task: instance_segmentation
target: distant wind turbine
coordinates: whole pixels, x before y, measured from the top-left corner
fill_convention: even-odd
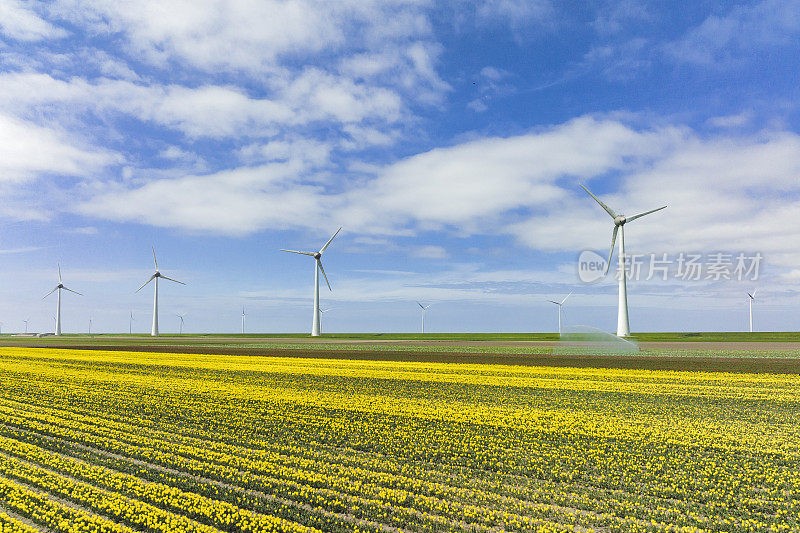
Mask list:
[[[129,334],[132,334],[132,324],[134,320],[133,313],[131,309],[130,313],[129,324]]]
[[[664,206],[629,217],[617,213],[610,208],[581,184],[580,186],[613,218],[614,226],[610,251],[606,269],[606,273],[608,272],[613,251],[618,232],[620,236],[618,257],[620,268],[618,284],[619,290],[617,336],[622,337],[626,337],[630,336],[630,332],[627,299],[626,272],[624,241],[624,225],[629,222],[655,212],[666,208],[668,206]]]
[[[241,333],[244,334],[245,332],[245,319],[246,317],[245,308],[243,305],[242,309],[241,322]]]
[[[568,294],[564,299],[559,302],[551,300],[548,301],[558,306],[558,331],[560,336],[562,332],[562,310],[564,303],[574,291]]]
[[[56,287],[45,295],[42,299],[46,298],[54,292],[58,291],[57,298],[57,311],[55,321],[54,334],[60,336],[61,334],[61,291],[64,290],[80,295],[81,293],[68,288],[63,284],[61,272],[60,268],[60,264],[58,264],[58,270],[59,282]]]
[[[179,334],[182,334],[182,331],[184,323],[184,316],[186,315],[176,314],[176,318],[177,317],[180,319]]]
[[[282,251],[315,257],[315,273],[314,296],[314,306],[311,336],[320,336],[320,319],[319,296],[319,272],[321,271],[330,290],[332,290],[329,282],[321,262],[321,257],[332,241],[336,237],[343,227],[340,227],[318,252],[308,252],[284,249],[280,249]]]
[[[92,319],[90,316],[89,321],[88,334],[91,335],[92,327]]]
[[[30,320],[30,318],[22,321],[25,323],[25,332],[27,335],[28,331],[28,324]]]
[[[151,336],[158,336],[159,332],[158,327],[158,282],[159,278],[185,285],[185,283],[165,276],[159,272],[155,251],[153,246],[153,255],[155,267],[155,271],[147,281],[134,292],[138,292],[153,280],[155,280],[154,289],[154,295],[153,318]]]
[[[418,300],[417,302],[419,306],[422,310],[422,334],[426,333],[425,332],[425,315],[426,311],[432,304],[427,305],[429,306],[423,306]]]
[[[750,332],[753,333],[753,310],[752,306],[756,296],[757,288],[752,294],[748,292],[749,302],[749,320]]]
[[[321,315],[324,315],[324,313],[331,311],[334,308],[328,308],[324,309],[320,309],[320,311]],[[321,316],[320,323],[320,332],[322,329],[322,316]]]

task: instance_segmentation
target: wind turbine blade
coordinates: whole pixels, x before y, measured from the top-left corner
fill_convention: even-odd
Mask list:
[[[186,285],[186,283],[170,278],[162,275],[161,278],[164,279],[181,284]]]
[[[571,294],[573,294],[574,291],[571,291],[561,302],[562,306],[564,302],[568,299]]]
[[[608,273],[610,266],[611,260],[612,254],[613,256],[614,247],[619,227],[615,225],[613,230],[612,237],[612,241],[609,256],[607,263],[607,267],[605,273],[606,274]]]
[[[153,245],[152,250],[154,259],[155,269],[158,270],[158,268],[156,256],[154,248],[154,246]]]
[[[630,217],[626,217],[626,222],[629,222],[644,216],[655,212],[666,208],[668,206],[662,206],[662,207],[642,213]]]
[[[549,302],[560,306],[561,304],[562,303],[558,302],[552,300],[548,300]]]
[[[317,263],[319,268],[323,275],[328,286],[330,291],[332,291],[330,284],[326,275],[320,259],[317,259]]]
[[[41,298],[44,299],[48,296],[54,292],[58,289],[58,286],[56,287],[45,295]]]
[[[281,249],[280,251],[288,252],[293,253],[310,256],[314,257],[314,253],[310,252],[297,251],[295,250]]]
[[[63,289],[76,294],[81,295],[83,295],[82,294],[78,292],[73,290],[66,287],[62,287]]]
[[[327,242],[320,250],[319,253],[324,253],[325,251],[332,241],[341,230],[343,228],[340,226],[339,228]]]
[[[425,309],[427,308],[421,304],[421,303],[417,301],[417,302],[420,307],[420,308]]]
[[[754,296],[748,292],[747,293],[750,299],[754,299]]]
[[[62,277],[60,267],[60,262],[58,265],[59,283],[62,283]]]
[[[616,218],[617,214],[592,193],[584,186],[581,184],[579,185],[607,212],[612,218]]]
[[[754,291],[752,295],[753,299],[755,299],[755,295],[756,295],[758,289],[754,290]]]
[[[138,292],[147,285],[151,281],[156,277],[154,273],[141,287],[134,292]]]

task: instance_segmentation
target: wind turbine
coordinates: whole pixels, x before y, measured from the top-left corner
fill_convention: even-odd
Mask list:
[[[91,335],[92,322],[92,318],[90,316],[89,321],[88,334]]]
[[[630,336],[627,298],[626,275],[625,253],[624,244],[624,226],[626,223],[663,209],[668,206],[664,206],[629,217],[617,213],[610,208],[581,184],[582,188],[613,218],[614,226],[609,257],[605,274],[608,273],[616,239],[619,231],[620,236],[618,257],[619,259],[619,282],[618,317],[617,336],[622,337]]]
[[[133,314],[132,310],[130,311],[129,328],[129,335],[132,334],[132,322],[134,321]]]
[[[180,319],[179,334],[182,334],[182,331],[184,323],[184,315],[178,314],[176,314],[176,318],[177,317]]]
[[[242,309],[242,313],[241,318],[242,318],[241,329],[241,333],[244,334],[245,332],[245,319],[246,317],[245,308],[243,305]]]
[[[55,323],[54,334],[60,336],[61,334],[61,293],[62,289],[80,295],[81,293],[68,288],[63,284],[61,272],[59,263],[58,268],[59,282],[56,287],[45,295],[42,299],[44,299],[54,292],[58,291],[57,298],[57,311],[55,319]],[[26,332],[27,334],[27,327]]]
[[[432,304],[427,305],[429,306],[424,306],[419,302],[417,300],[417,302],[419,306],[422,310],[422,334],[426,333],[425,332],[425,313],[426,311]]]
[[[165,276],[161,274],[158,268],[155,252],[153,246],[153,253],[155,268],[155,272],[151,276],[136,292],[138,292],[153,280],[155,280],[154,289],[154,295],[153,318],[151,336],[158,336],[159,333],[158,328],[158,282],[159,278],[171,281],[185,285],[185,283]]]
[[[558,306],[558,331],[560,336],[562,332],[562,309],[564,303],[574,291],[568,294],[564,299],[559,302],[551,300],[548,301]]]
[[[330,311],[334,309],[332,308],[329,308],[325,309],[320,309],[320,313],[323,315],[325,315],[323,314]],[[320,331],[322,328],[322,320],[320,320]]]
[[[30,318],[22,321],[25,323],[25,334],[29,333],[28,332],[28,324],[30,320]]]
[[[319,296],[319,272],[321,271],[330,290],[332,291],[331,287],[321,262],[321,257],[332,241],[341,230],[341,226],[318,252],[306,252],[293,250],[281,249],[282,251],[315,257],[315,274],[314,297],[314,310],[311,336],[320,336],[320,319]]]
[[[748,292],[749,302],[749,321],[750,331],[752,334],[753,330],[753,318],[752,305],[755,299],[755,295],[756,295],[757,290],[758,289],[754,290],[752,294]]]

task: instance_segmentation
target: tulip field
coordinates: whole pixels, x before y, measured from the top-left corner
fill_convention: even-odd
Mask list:
[[[101,351],[15,347],[0,349],[0,532],[59,531],[239,532],[568,531],[800,531],[800,375],[789,374],[663,371],[360,360]]]

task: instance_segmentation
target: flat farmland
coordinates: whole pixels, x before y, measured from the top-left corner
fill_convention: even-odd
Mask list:
[[[265,357],[240,355],[0,347],[0,531],[795,531],[800,531],[800,382],[797,372],[702,372],[650,369],[423,361],[333,357]]]

